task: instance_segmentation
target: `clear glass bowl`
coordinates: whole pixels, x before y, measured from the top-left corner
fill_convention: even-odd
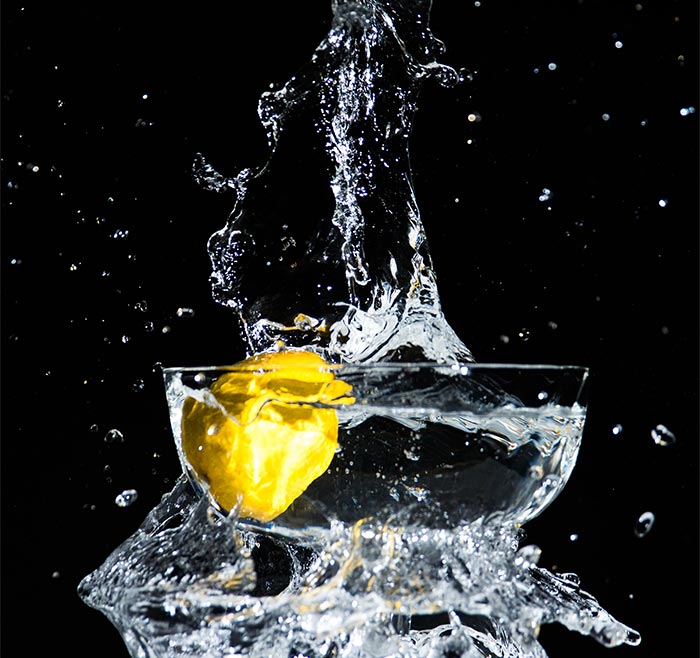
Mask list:
[[[164,369],[164,374],[172,428],[182,466],[193,485],[224,512],[234,511],[244,527],[294,538],[311,537],[337,523],[351,525],[368,518],[396,527],[454,528],[482,517],[502,516],[507,522],[522,524],[538,515],[563,489],[575,465],[585,419],[588,369],[574,366],[490,364],[378,363],[285,368],[195,367]],[[265,491],[287,487],[290,481],[297,486],[277,508],[268,506]],[[235,504],[231,503],[229,483],[220,483],[222,476],[240,490]],[[326,447],[319,453],[313,446],[316,439]],[[309,463],[316,469],[309,475],[304,470]],[[247,504],[257,496],[263,502]],[[213,458],[216,468],[207,472]]]

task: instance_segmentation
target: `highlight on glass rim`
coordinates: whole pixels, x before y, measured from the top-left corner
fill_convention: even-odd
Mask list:
[[[213,298],[235,317],[248,358],[238,362],[181,366],[167,363],[163,375],[173,441],[183,474],[136,531],[79,584],[79,597],[111,619],[133,658],[303,656],[307,658],[383,656],[547,657],[538,637],[542,625],[558,623],[610,648],[641,643],[640,633],[615,617],[581,586],[578,576],[538,567],[541,548],[525,542],[524,526],[547,510],[567,484],[579,455],[588,408],[589,370],[582,364],[480,363],[446,320],[410,169],[409,142],[420,92],[426,84],[450,88],[463,83],[464,74],[441,62],[444,46],[430,30],[428,0],[335,0],[327,34],[290,80],[262,94],[257,110],[269,144],[269,160],[231,175],[219,173],[202,153],[193,165],[195,179],[206,189],[233,191],[236,200],[223,224],[208,241]],[[275,200],[279,149],[301,120],[310,122],[327,167],[332,211],[317,218],[280,213]]]

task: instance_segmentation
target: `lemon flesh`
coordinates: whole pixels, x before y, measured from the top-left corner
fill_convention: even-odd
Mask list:
[[[219,378],[209,389],[217,402],[204,403],[189,397],[184,401],[182,419],[182,446],[186,459],[199,481],[204,483],[217,503],[225,510],[238,508],[240,516],[267,522],[284,512],[329,466],[338,447],[338,420],[336,411],[328,405],[352,403],[349,385],[337,379],[320,356],[305,351],[286,351],[261,355],[247,359]]]

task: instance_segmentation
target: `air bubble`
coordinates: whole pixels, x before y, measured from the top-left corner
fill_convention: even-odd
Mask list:
[[[547,68],[551,71],[553,71],[557,69],[557,64],[554,62],[550,62]]]
[[[196,314],[193,308],[187,307],[179,307],[176,313],[178,317],[183,318],[188,318],[192,317]]]
[[[672,445],[676,442],[676,438],[673,432],[664,425],[659,423],[651,432],[652,438],[657,445],[662,446],[668,446]]]
[[[137,490],[133,489],[126,489],[116,496],[115,500],[115,504],[119,507],[123,508],[127,507],[131,505],[137,500],[138,494]]]
[[[619,436],[622,432],[624,427],[620,424],[616,424],[612,429],[612,434],[616,436]]]
[[[518,338],[524,342],[527,342],[530,338],[530,331],[526,328],[522,328],[518,333]]]
[[[685,117],[695,113],[696,109],[692,106],[687,106],[689,107],[685,107],[681,108],[679,112],[681,116]]]
[[[637,537],[641,538],[647,535],[651,529],[655,520],[655,516],[652,512],[648,511],[640,515],[635,524],[634,532]]]
[[[667,207],[668,203],[668,200],[664,198],[662,198],[658,200],[658,203],[659,207],[663,208]]]
[[[141,379],[136,379],[132,384],[132,390],[135,392],[139,392],[144,390],[145,386],[145,382]]]

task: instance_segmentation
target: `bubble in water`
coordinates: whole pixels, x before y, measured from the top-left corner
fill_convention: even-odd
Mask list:
[[[529,329],[525,328],[522,328],[518,333],[518,338],[524,342],[527,342],[530,338],[530,333]]]
[[[623,430],[623,426],[620,424],[616,424],[612,429],[612,434],[617,436],[621,434]]]
[[[120,443],[124,441],[124,435],[120,430],[116,429],[110,429],[105,435],[104,440],[108,443]]]
[[[123,508],[132,505],[136,500],[138,496],[137,490],[133,489],[126,489],[116,496],[115,500],[115,504],[119,507]]]
[[[685,117],[695,113],[696,109],[692,106],[687,106],[689,107],[685,107],[681,108],[679,112],[681,116]]]
[[[668,203],[668,200],[664,198],[660,198],[658,202],[659,207],[663,208],[667,207]]]
[[[129,234],[129,230],[119,229],[118,229],[114,231],[114,232],[111,236],[113,239],[118,240],[123,240],[127,238]]]
[[[655,516],[652,512],[648,511],[640,515],[635,524],[634,532],[637,537],[641,538],[647,535],[651,529],[655,520]]]
[[[545,202],[551,199],[552,195],[552,191],[548,188],[543,188],[541,193],[539,196],[539,201],[541,202]]]
[[[194,309],[187,307],[179,307],[176,312],[178,317],[183,318],[187,318],[194,317],[195,313]]]
[[[135,392],[139,392],[144,390],[145,386],[145,382],[141,379],[136,379],[132,384],[132,390]]]
[[[659,423],[651,432],[651,436],[656,444],[662,446],[668,446],[672,445],[676,442],[676,438],[673,432],[664,425]]]

